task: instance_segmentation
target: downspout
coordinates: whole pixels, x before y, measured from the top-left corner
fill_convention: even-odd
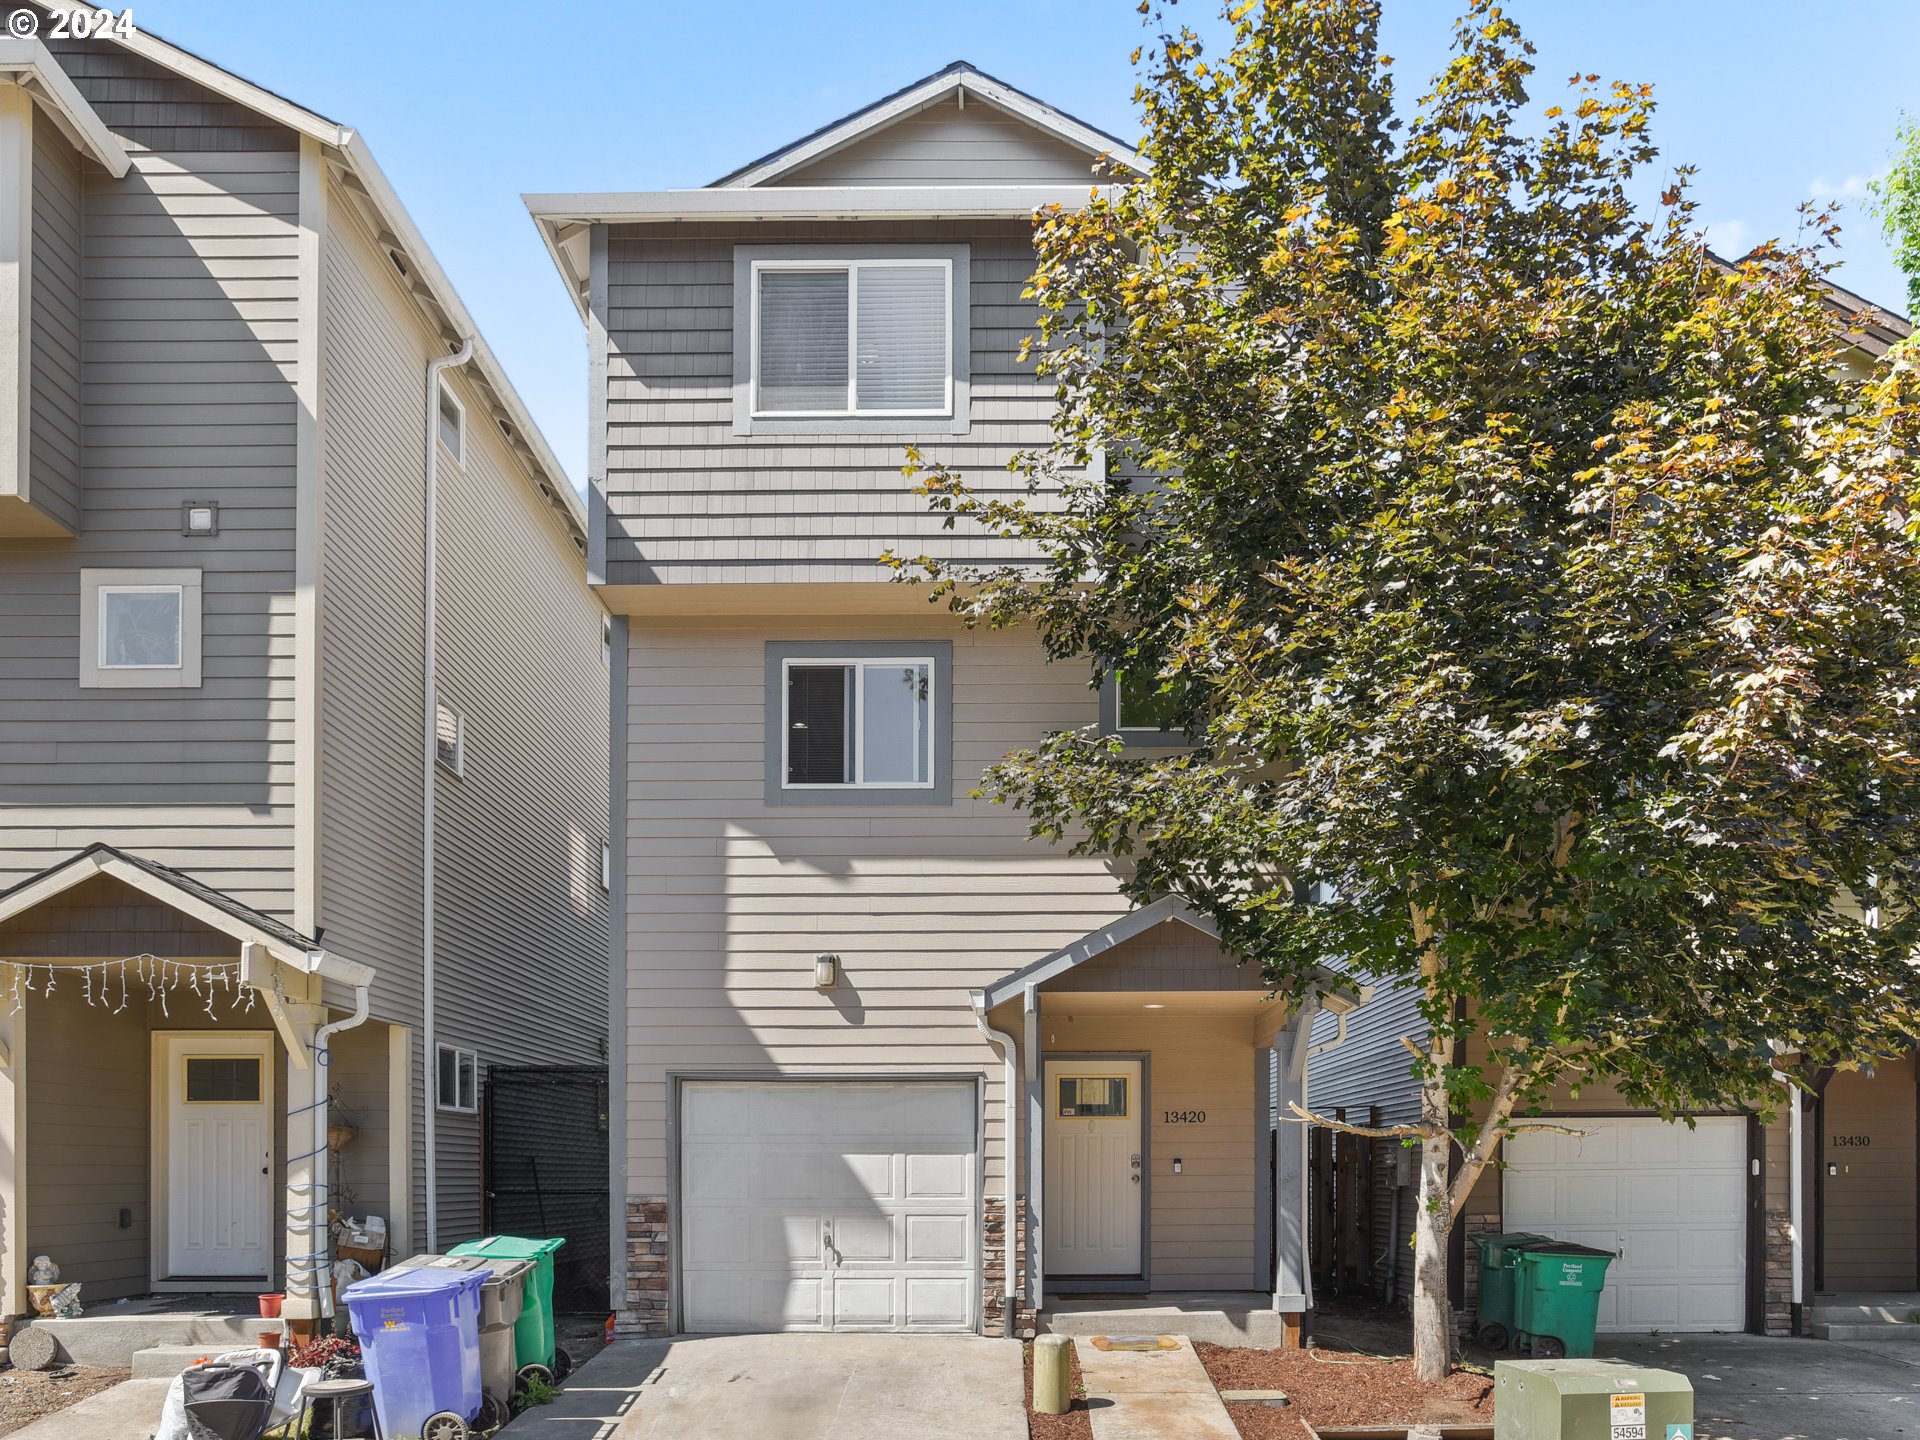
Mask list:
[[[1004,1284],[1003,1319],[1004,1334],[1010,1338],[1017,1335],[1018,1289],[1015,1271],[1016,1237],[1019,1222],[1015,1210],[1015,1180],[1017,1169],[1018,1060],[1014,1041],[1010,1034],[991,1028],[987,1023],[984,992],[974,991],[970,996],[978,1029],[989,1042],[999,1047],[1003,1058],[1003,1098],[1004,1104],[1003,1143],[1004,1199],[1003,1206],[1004,1244],[1003,1275]]]
[[[330,1088],[327,1078],[330,1056],[329,1041],[334,1034],[360,1026],[368,1017],[370,1005],[370,985],[354,986],[354,1008],[351,1015],[323,1026],[316,1032],[311,1047],[316,1076],[314,1184],[310,1221],[314,1235],[309,1246],[316,1265],[317,1310],[322,1319],[330,1318],[334,1315],[330,1261],[330,1149],[328,1141]]]
[[[473,354],[473,340],[467,336],[453,353],[430,360],[425,373],[424,555],[423,560],[422,1025],[423,1055],[423,1119],[426,1253],[437,1252],[437,1095],[437,1038],[435,1024],[435,901],[436,867],[435,837],[437,742],[437,509],[439,393],[443,372],[466,364]]]

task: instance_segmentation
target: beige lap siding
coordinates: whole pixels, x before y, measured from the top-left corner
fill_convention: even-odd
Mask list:
[[[985,1072],[986,1193],[1000,1193],[1003,1145],[1002,1063],[975,1026],[966,993],[1031,963],[1128,908],[1103,866],[1027,839],[1019,812],[967,796],[988,763],[1055,728],[1093,722],[1096,703],[1078,666],[1049,666],[1028,636],[966,632],[936,609],[921,616],[631,623],[627,698],[628,1196],[667,1193],[666,1078],[672,1072],[716,1069],[875,1074]],[[763,680],[766,641],[881,639],[953,641],[954,794],[951,805],[768,807],[764,804]],[[841,983],[825,993],[813,989],[813,956],[823,951],[841,956]]]
[[[1255,1052],[1247,1015],[1175,1017],[1166,1011],[1128,1013],[1077,1011],[1073,995],[1047,996],[1043,1008],[1047,1058],[1069,1060],[1076,1053],[1147,1052],[1146,1117],[1150,1178],[1150,1202],[1146,1228],[1152,1285],[1161,1289],[1255,1289],[1262,1284],[1255,1273]],[[1168,1115],[1202,1113],[1206,1120],[1198,1123],[1169,1122]],[[1182,1160],[1182,1173],[1172,1174],[1174,1158]]]

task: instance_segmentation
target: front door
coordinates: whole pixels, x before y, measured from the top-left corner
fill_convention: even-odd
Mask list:
[[[1146,1187],[1142,1124],[1142,1064],[1137,1060],[1051,1060],[1045,1064],[1044,1251],[1049,1275],[1061,1277],[1142,1277],[1142,1220]]]
[[[272,1260],[273,1111],[271,1035],[263,1034],[175,1033],[155,1035],[166,1086],[164,1177],[167,1201],[166,1279],[266,1279]]]

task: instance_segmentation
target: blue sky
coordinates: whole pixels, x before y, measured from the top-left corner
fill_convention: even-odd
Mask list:
[[[1128,55],[1142,31],[1130,0],[975,0],[964,6],[926,6],[906,0],[656,0],[585,5],[478,0],[432,3],[140,0],[136,23],[363,133],[577,484],[585,480],[586,370],[582,331],[518,198],[523,191],[661,188],[698,185],[959,57],[1124,138],[1135,134]],[[1695,164],[1700,213],[1717,245],[1732,251],[1796,229],[1798,205],[1816,195],[1847,200],[1845,284],[1896,309],[1905,291],[1872,218],[1857,207],[1867,178],[1883,168],[1901,111],[1920,112],[1920,6],[1909,0],[1856,0],[1820,7],[1798,0],[1512,0],[1508,6],[1540,49],[1537,95],[1555,92],[1576,69],[1655,83],[1661,108],[1655,132],[1666,162]],[[1452,6],[1437,0],[1386,0],[1385,43],[1407,97],[1444,59]],[[1177,11],[1197,24],[1213,16],[1211,5],[1181,5]]]

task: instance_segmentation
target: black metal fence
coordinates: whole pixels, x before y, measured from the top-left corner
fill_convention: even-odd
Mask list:
[[[490,1066],[485,1089],[485,1222],[489,1233],[566,1238],[567,1244],[556,1254],[555,1307],[561,1311],[606,1311],[609,1307],[609,1200],[608,1071],[600,1066]]]

